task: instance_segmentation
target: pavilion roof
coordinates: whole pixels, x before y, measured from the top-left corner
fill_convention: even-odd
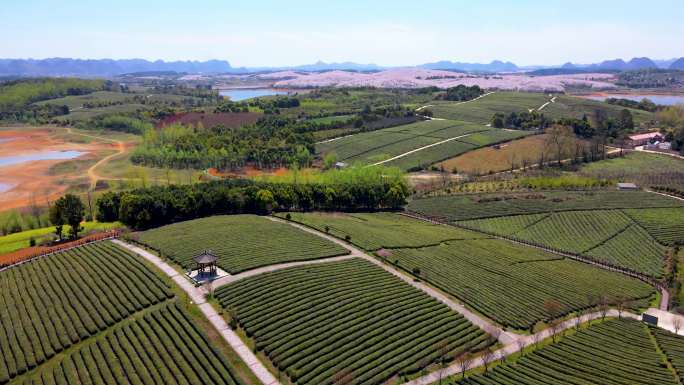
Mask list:
[[[217,261],[218,257],[210,250],[204,250],[204,251],[197,255],[193,257],[194,262],[198,263],[199,264],[205,264],[214,263]]]

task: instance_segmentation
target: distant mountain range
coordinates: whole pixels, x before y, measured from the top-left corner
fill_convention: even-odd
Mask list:
[[[127,59],[123,60],[103,59],[96,60],[63,58],[52,58],[43,60],[27,59],[0,59],[0,76],[82,76],[86,77],[107,76],[112,76],[129,73],[144,72],[157,72],[164,71],[196,73],[223,73],[231,70],[231,66],[227,61],[213,60],[201,62],[197,61],[176,61],[166,62],[161,60],[151,61],[140,59]]]
[[[495,60],[488,64],[455,62],[447,61],[441,61],[432,63],[428,63],[417,66],[425,69],[446,70],[457,70],[469,72],[515,72],[519,70],[518,66],[511,62],[504,62],[499,60]]]
[[[232,67],[228,61],[220,60],[198,61],[151,61],[140,59],[126,59],[122,60],[106,59],[87,59],[51,58],[49,59],[0,59],[0,76],[62,76],[109,77],[132,73],[182,73],[205,74],[267,72],[290,70],[314,72],[336,70],[345,70],[367,72],[378,71],[389,68],[373,64],[360,64],[352,62],[330,63],[319,61],[313,64],[284,67]],[[654,60],[644,57],[630,59],[627,63],[622,59],[606,60],[600,63],[588,64],[565,63],[561,66],[534,66],[520,67],[509,61],[495,60],[489,63],[471,63],[444,61],[422,64],[415,67],[429,69],[474,72],[515,72],[535,70],[538,74],[549,73],[564,73],[594,71],[623,71],[653,68],[667,68],[684,70],[684,59]]]

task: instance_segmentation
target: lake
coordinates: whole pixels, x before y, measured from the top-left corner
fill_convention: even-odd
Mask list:
[[[267,88],[260,88],[258,89],[227,89],[219,91],[220,95],[225,96],[230,98],[230,100],[235,102],[249,99],[259,97],[277,95],[285,95],[289,93],[284,90],[279,90]]]
[[[8,191],[14,187],[14,185],[0,182],[0,193],[2,193]]]
[[[684,104],[684,95],[659,95],[637,94],[609,94],[604,96],[586,96],[586,98],[596,100],[603,101],[608,98],[616,98],[627,99],[636,101],[640,101],[645,98],[649,99],[655,103],[661,105],[667,105]]]
[[[64,160],[73,159],[85,154],[85,152],[75,151],[71,150],[69,151],[47,151],[25,155],[0,157],[0,167],[18,164],[32,161],[45,160]]]

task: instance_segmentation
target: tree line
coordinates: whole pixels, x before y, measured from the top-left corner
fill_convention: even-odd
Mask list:
[[[74,95],[81,95],[111,88],[115,86],[111,81],[78,79],[74,78],[40,78],[38,79],[26,79],[11,81],[0,84],[0,119],[5,119],[19,121],[34,118],[39,111],[43,113],[51,111],[54,107],[44,108],[39,107],[31,108],[25,108],[31,104],[40,101]],[[52,112],[59,114],[61,106]]]
[[[444,100],[455,101],[466,101],[474,99],[484,94],[485,91],[477,85],[469,87],[461,84],[451,88],[447,88],[445,95],[443,96]]]
[[[134,229],[145,229],[185,220],[214,215],[247,213],[264,214],[274,211],[347,210],[364,210],[397,209],[403,205],[409,193],[407,185],[399,181],[387,181],[379,180],[374,183],[340,184],[312,183],[303,184],[262,182],[249,180],[225,180],[189,185],[158,186],[122,192],[107,192],[96,201],[97,220],[104,222],[119,221]]]

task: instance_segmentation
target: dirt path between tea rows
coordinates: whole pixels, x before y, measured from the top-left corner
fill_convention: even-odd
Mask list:
[[[510,344],[518,338],[515,334],[504,331],[497,326],[480,316],[469,310],[463,305],[452,300],[443,294],[424,283],[415,281],[413,278],[385,264],[357,248],[342,240],[306,226],[274,217],[269,217],[270,220],[288,224],[301,230],[323,238],[343,247],[350,251],[349,257],[357,257],[366,260],[399,278],[410,285],[422,291],[428,295],[447,305],[451,309],[461,314],[472,323],[480,328],[490,334],[497,335],[499,340],[502,344]]]

